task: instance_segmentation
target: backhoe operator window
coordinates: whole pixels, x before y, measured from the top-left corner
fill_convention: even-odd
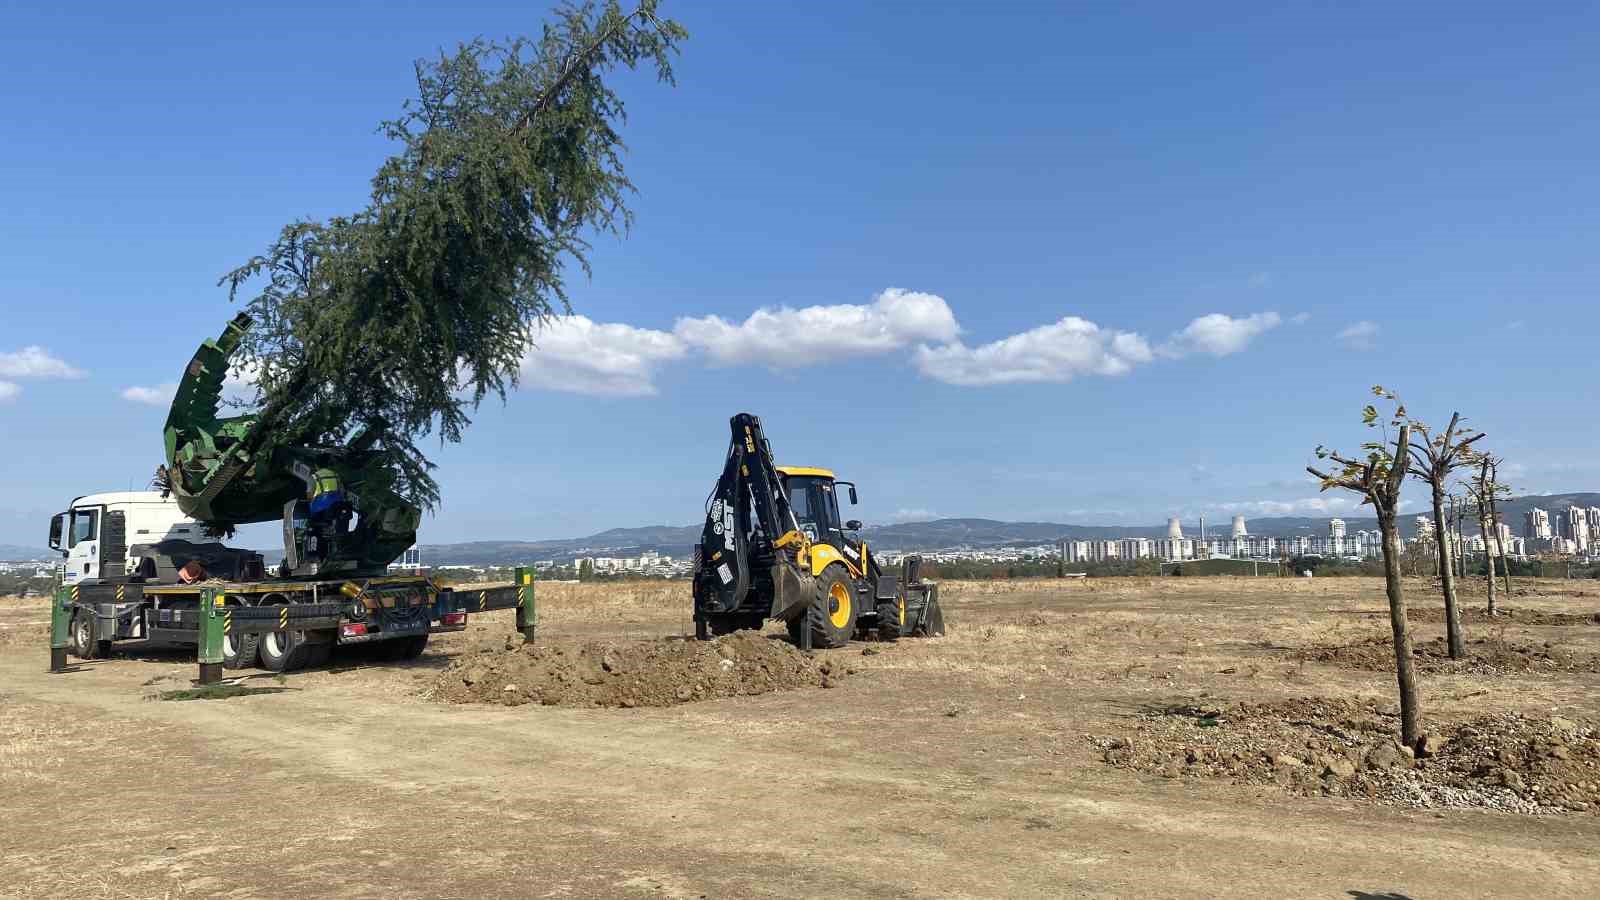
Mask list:
[[[80,542],[96,540],[97,535],[98,510],[74,510],[72,516],[72,529],[70,546],[75,546]]]
[[[812,542],[825,541],[840,531],[840,526],[836,503],[832,486],[827,480],[802,476],[790,476],[785,481],[785,488],[789,497],[791,507],[801,528]]]

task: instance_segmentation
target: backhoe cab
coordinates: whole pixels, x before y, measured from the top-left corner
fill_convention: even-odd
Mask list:
[[[743,413],[730,420],[733,436],[723,473],[710,499],[701,541],[696,547],[694,589],[696,636],[702,640],[739,629],[760,629],[768,618],[783,621],[799,647],[839,648],[854,637],[874,636],[884,641],[915,634],[942,634],[944,630],[936,584],[920,581],[920,558],[910,556],[898,571],[885,574],[859,535],[861,522],[841,519],[837,489],[846,488],[851,506],[858,501],[855,484],[838,481],[829,469],[776,466],[758,417]]]

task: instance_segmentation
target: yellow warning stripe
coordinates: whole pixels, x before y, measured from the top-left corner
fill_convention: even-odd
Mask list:
[[[223,620],[223,632],[225,636],[231,631],[232,611],[230,610],[225,612]]]
[[[289,610],[287,605],[280,610],[280,630],[287,629]]]
[[[116,586],[115,595],[117,601],[123,601],[125,598],[125,585],[120,584]]]
[[[79,593],[80,591],[79,586],[75,585],[71,589],[71,597],[73,601],[79,600]]]
[[[479,591],[479,607],[480,611],[486,610],[487,596],[487,591]]]

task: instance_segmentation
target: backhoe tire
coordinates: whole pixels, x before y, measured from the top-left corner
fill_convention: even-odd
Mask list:
[[[903,601],[879,602],[876,608],[877,616],[877,636],[880,641],[892,642],[898,640],[904,632],[905,606]]]
[[[855,585],[841,564],[828,565],[816,580],[816,596],[803,614],[787,623],[790,636],[797,646],[801,646],[800,628],[808,624],[811,630],[811,641],[814,649],[834,649],[846,646],[855,630],[857,615],[857,595]]]
[[[277,631],[262,635],[259,645],[261,667],[273,672],[282,673],[298,670],[306,665],[309,648],[304,631]]]

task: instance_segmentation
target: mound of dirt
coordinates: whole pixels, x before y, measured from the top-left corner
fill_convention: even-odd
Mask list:
[[[1505,713],[1441,726],[1425,736],[1421,753],[1397,744],[1398,714],[1354,701],[1304,698],[1284,702],[1209,708],[1182,706],[1144,711],[1128,735],[1094,739],[1108,765],[1172,778],[1217,778],[1244,784],[1277,785],[1291,794],[1339,796],[1421,808],[1442,807],[1485,808],[1524,813],[1600,810],[1600,738],[1594,724],[1554,716],[1534,717]]]
[[[1475,606],[1460,609],[1461,622],[1474,624],[1552,626],[1600,625],[1600,613],[1557,613],[1501,607],[1493,617],[1489,616],[1485,608]],[[1409,621],[1416,623],[1441,623],[1445,620],[1443,607],[1430,606],[1407,611]],[[1366,618],[1388,620],[1388,613],[1371,614]]]
[[[1451,660],[1445,638],[1413,643],[1413,655],[1417,671],[1422,674],[1448,674],[1493,675],[1542,673],[1600,673],[1600,658],[1572,652],[1548,643],[1506,641],[1488,638],[1471,639],[1466,642],[1466,658]],[[1376,671],[1390,671],[1395,667],[1391,638],[1383,637],[1342,645],[1306,647],[1294,652],[1298,659],[1349,668]]]
[[[695,701],[813,687],[833,687],[840,678],[854,672],[829,658],[807,655],[789,643],[752,632],[739,632],[707,642],[676,639],[561,644],[531,643],[505,649],[483,648],[452,663],[435,681],[433,696],[457,703],[536,704],[585,707],[664,707]]]

